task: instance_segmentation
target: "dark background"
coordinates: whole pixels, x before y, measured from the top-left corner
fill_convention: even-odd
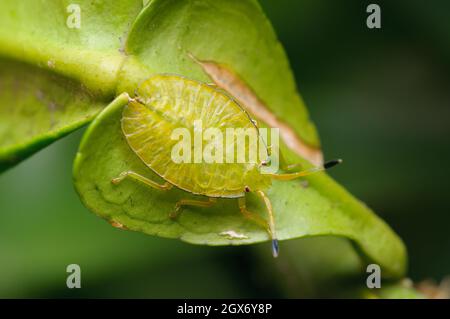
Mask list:
[[[449,205],[450,155],[450,2],[413,0],[375,1],[382,7],[382,28],[378,30],[366,28],[366,7],[370,2],[355,0],[336,1],[330,0],[267,0],[261,2],[287,52],[301,92],[319,131],[326,157],[343,157],[346,163],[330,173],[334,177],[390,224],[406,243],[410,258],[409,276],[416,282],[429,278],[439,281],[450,273],[450,214]],[[42,151],[0,176],[0,297],[257,297],[320,296],[324,287],[315,287],[313,267],[271,270],[259,256],[259,247],[268,248],[264,245],[245,247],[202,247],[115,229],[83,207],[71,183],[71,166],[82,132],[76,132]],[[323,265],[338,244],[324,239],[304,239],[291,242],[298,247],[300,263]],[[78,263],[82,270],[82,289],[70,290],[65,287],[66,265]],[[320,257],[307,251],[307,247],[323,247]],[[284,283],[299,278],[299,285],[289,289]]]

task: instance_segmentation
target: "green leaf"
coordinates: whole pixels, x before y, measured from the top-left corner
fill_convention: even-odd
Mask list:
[[[37,1],[3,1],[0,16],[0,53],[5,59],[23,61],[24,68],[40,70],[61,76],[61,81],[52,81],[48,85],[67,82],[79,89],[74,94],[75,100],[80,99],[70,109],[74,116],[61,122],[61,129],[47,137],[50,128],[43,125],[37,134],[22,129],[16,141],[0,138],[0,149],[5,149],[6,160],[17,159],[86,122],[108,101],[124,91],[132,94],[140,82],[155,73],[172,72],[203,81],[220,78],[224,73],[215,73],[201,64],[206,60],[235,74],[276,117],[288,124],[305,144],[315,148],[320,147],[317,134],[299,95],[285,54],[272,29],[256,1],[193,1],[153,0],[143,7],[143,1],[80,1],[82,24],[81,29],[70,29],[65,25],[68,1],[53,2],[44,6]],[[190,195],[177,189],[163,194],[126,180],[118,186],[113,186],[110,181],[125,169],[132,169],[152,178],[156,178],[128,148],[123,139],[119,126],[120,111],[125,101],[124,96],[120,96],[96,118],[86,133],[73,168],[76,187],[85,205],[104,218],[131,229],[164,237],[179,238],[192,243],[216,245],[257,243],[268,239],[264,230],[241,218],[234,200],[223,200],[213,209],[186,209],[177,222],[167,218],[176,200]],[[281,239],[325,235],[343,236],[353,241],[368,260],[380,263],[384,276],[399,277],[405,272],[406,254],[403,244],[387,225],[324,173],[308,179],[310,185],[304,189],[299,181],[275,183],[269,193],[274,205],[278,232]],[[0,108],[7,108],[23,99],[23,110],[35,109],[44,114],[46,103],[38,104],[22,91],[2,101]],[[24,113],[13,122],[32,125],[34,118]],[[248,237],[244,239],[230,239],[220,234],[231,230]],[[283,146],[287,160],[308,164]],[[251,197],[250,208],[255,211],[264,212],[262,204]],[[36,86],[27,88],[27,92],[40,87],[41,77],[37,75]],[[9,114],[0,121],[2,128],[10,121]],[[189,52],[201,62],[196,64],[189,56]],[[88,107],[88,115],[83,111],[77,111]],[[72,95],[63,96],[71,101]],[[51,86],[49,96],[52,90],[60,91]],[[35,142],[44,139],[46,143]]]
[[[222,245],[235,245],[256,243],[269,240],[265,230],[240,216],[236,200],[223,198],[213,209],[186,208],[177,220],[170,219],[169,214],[173,209],[177,200],[192,196],[186,192],[176,189],[165,192],[152,189],[128,179],[118,185],[112,185],[111,180],[126,170],[133,170],[156,181],[162,182],[129,148],[121,131],[120,120],[123,107],[128,101],[127,95],[123,94],[107,107],[92,123],[85,134],[75,161],[74,172],[75,185],[83,201],[87,207],[116,226],[163,237],[176,238],[195,244]],[[386,277],[401,277],[405,270],[406,253],[403,244],[387,225],[378,218],[363,204],[354,198],[324,173],[308,178],[309,186],[305,188],[300,181],[282,182],[275,182],[267,194],[271,198],[276,217],[277,233],[280,240],[302,237],[327,235],[342,236],[350,239],[356,244],[367,259],[378,263],[383,270],[382,274]],[[249,209],[264,214],[264,208],[261,202],[250,196]],[[244,238],[230,238],[226,236],[230,231]]]
[[[99,98],[84,88],[81,84],[70,79],[38,68],[34,68],[22,63],[0,58],[0,172],[43,147],[88,122],[107,104]]]
[[[364,284],[345,287],[346,288],[341,287],[340,292],[339,291],[335,294],[335,298],[370,299],[427,299],[427,297],[413,287],[411,282],[407,279],[398,281],[386,283],[382,283],[380,288],[376,288],[368,289]]]
[[[366,288],[364,292],[368,294],[370,293],[374,294],[375,298],[388,299],[426,299],[426,297],[421,293],[413,288],[412,286],[406,285],[401,282],[399,283],[393,283],[389,285],[384,286],[378,291],[372,289],[369,293]]]
[[[71,13],[66,10],[73,1],[51,1],[44,4],[35,0],[12,1],[7,0],[1,2],[0,19],[0,172],[59,138],[88,122],[114,98],[117,74],[125,57],[121,50],[129,27],[142,7],[142,1],[75,1],[80,7],[81,28],[77,29],[69,28],[65,22]]]
[[[190,78],[206,81],[211,81],[202,67],[189,59],[189,52],[202,61],[212,61],[230,69],[249,86],[276,116],[294,126],[301,138],[312,145],[317,145],[317,137],[308,119],[306,110],[295,90],[295,85],[284,53],[270,25],[255,1],[161,1],[155,0],[141,12],[132,28],[125,48],[128,56],[121,68],[118,92],[126,91],[132,94],[140,82],[154,73],[167,72],[181,74]],[[126,102],[126,96],[121,96],[99,115],[86,133],[75,162],[74,171],[75,185],[85,205],[93,211],[116,225],[163,237],[178,238],[191,243],[216,245],[247,244],[268,240],[265,231],[240,216],[236,201],[222,199],[214,209],[186,209],[178,220],[172,221],[168,216],[177,200],[191,195],[179,190],[172,190],[166,193],[153,190],[128,180],[117,186],[111,185],[111,180],[125,170],[133,170],[155,180],[160,180],[130,150],[125,142],[120,129],[121,108]],[[319,174],[308,179],[310,185],[305,189],[299,181],[275,183],[269,192],[275,211],[278,236],[282,239],[323,235],[343,236],[355,242],[365,257],[380,264],[386,277],[400,276],[405,272],[406,254],[405,249],[399,238],[363,204],[358,201],[325,174]],[[263,213],[264,209],[258,200],[250,198],[250,209]],[[244,236],[244,239],[228,238],[229,230]],[[292,161],[302,161],[290,152],[287,157]]]

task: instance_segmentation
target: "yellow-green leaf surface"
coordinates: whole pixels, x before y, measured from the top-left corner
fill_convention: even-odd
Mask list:
[[[194,62],[190,55],[201,61],[210,61],[231,71],[249,87],[274,115],[292,127],[305,144],[315,147],[319,146],[318,137],[299,95],[285,54],[270,25],[256,1],[248,0],[163,0],[143,1],[78,1],[81,9],[81,28],[76,30],[65,27],[68,1],[39,2],[40,1],[3,1],[0,16],[0,54],[9,60],[22,61],[24,66],[45,71],[63,77],[93,101],[80,98],[91,114],[121,93],[126,91],[131,95],[141,82],[155,73],[175,73],[197,80],[210,82],[211,78],[198,62]],[[110,180],[124,170],[133,170],[151,178],[156,178],[127,146],[120,130],[120,114],[126,98],[122,95],[95,118],[85,135],[74,165],[74,176],[76,188],[86,206],[97,214],[120,226],[158,236],[181,239],[192,243],[213,245],[248,244],[267,240],[266,232],[240,216],[235,200],[221,200],[216,207],[209,209],[186,209],[177,221],[167,218],[177,199],[191,196],[177,189],[162,193],[127,180],[115,187]],[[406,253],[402,242],[385,223],[325,174],[319,174],[308,179],[310,184],[305,189],[300,181],[276,182],[269,192],[274,207],[279,238],[284,239],[323,235],[342,236],[354,242],[365,259],[380,264],[386,277],[399,277],[405,272]],[[48,128],[44,128],[40,134],[31,134],[25,130],[19,133],[18,142],[11,143],[0,137],[0,150],[7,144],[9,158],[41,137]],[[74,128],[86,122],[86,113],[82,107],[73,107],[76,116],[65,123],[65,127]],[[250,208],[263,214],[265,209],[256,199],[250,198]],[[0,107],[6,109],[18,101],[11,96]],[[15,121],[32,122],[34,117],[21,115]],[[289,151],[287,160],[306,162]],[[0,125],[4,126],[11,118],[1,117]],[[44,113],[46,104],[42,104],[37,109]],[[229,238],[229,234],[238,234],[240,238]],[[36,108],[33,101],[29,107]]]
[[[142,8],[142,1],[75,1],[80,9],[80,28],[69,28],[67,21],[73,12],[69,7],[74,1],[46,1],[24,0],[20,1],[4,0],[0,2],[0,171],[16,163],[37,150],[88,122],[114,98],[117,74],[125,57],[122,49],[128,30],[134,19]]]
[[[23,63],[0,58],[0,172],[55,140],[88,122],[105,106],[105,102],[99,97],[94,95],[77,82],[70,79],[43,69],[32,67]]]

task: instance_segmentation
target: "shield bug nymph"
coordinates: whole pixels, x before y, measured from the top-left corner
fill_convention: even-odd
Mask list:
[[[194,122],[201,120],[205,128],[214,128],[222,132],[230,128],[242,128],[254,131],[259,136],[258,127],[242,107],[223,91],[212,86],[177,75],[159,74],[143,82],[136,92],[136,97],[130,100],[124,108],[121,121],[122,131],[130,148],[148,167],[165,180],[162,185],[132,171],[125,171],[111,181],[115,184],[121,182],[124,178],[129,177],[150,187],[162,190],[167,190],[176,187],[193,194],[206,196],[204,200],[183,199],[177,202],[171,216],[175,219],[183,206],[211,207],[218,198],[237,198],[239,208],[243,216],[264,227],[272,241],[272,251],[274,256],[278,256],[278,244],[271,202],[265,192],[271,185],[272,179],[283,180],[290,180],[332,167],[340,162],[340,160],[331,161],[320,167],[289,173],[262,173],[260,168],[270,162],[269,151],[265,149],[268,158],[257,162],[184,162],[173,161],[171,157],[173,148],[177,142],[168,138],[175,129],[182,127],[194,132]],[[245,195],[249,192],[253,192],[263,200],[268,212],[268,221],[247,209]],[[204,147],[208,146],[209,141],[202,141]]]

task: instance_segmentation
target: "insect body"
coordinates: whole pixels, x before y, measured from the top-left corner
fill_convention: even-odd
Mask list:
[[[202,120],[203,129],[213,128],[224,133],[228,129],[246,129],[254,132],[259,137],[258,128],[246,112],[231,98],[223,92],[203,83],[175,75],[154,75],[142,84],[136,93],[137,97],[129,100],[123,111],[121,122],[123,133],[131,149],[147,166],[164,179],[166,183],[160,184],[132,171],[125,171],[111,181],[116,184],[128,177],[160,190],[168,190],[174,186],[188,192],[207,197],[204,201],[188,199],[179,200],[171,217],[176,217],[183,206],[211,207],[218,198],[237,198],[240,210],[243,215],[265,228],[272,240],[272,249],[274,257],[278,255],[278,244],[275,229],[274,218],[270,201],[264,192],[270,187],[272,179],[291,180],[335,165],[338,161],[329,162],[322,167],[316,167],[308,170],[286,174],[261,174],[260,167],[265,164],[264,160],[243,163],[235,162],[207,162],[203,161],[185,162],[173,161],[172,152],[178,141],[170,138],[171,132],[182,127],[195,136],[196,132],[195,121]],[[268,221],[246,209],[245,192],[253,192],[263,199],[268,211]],[[202,141],[203,149],[210,147],[214,141]],[[264,145],[263,153],[268,157],[268,152]]]

